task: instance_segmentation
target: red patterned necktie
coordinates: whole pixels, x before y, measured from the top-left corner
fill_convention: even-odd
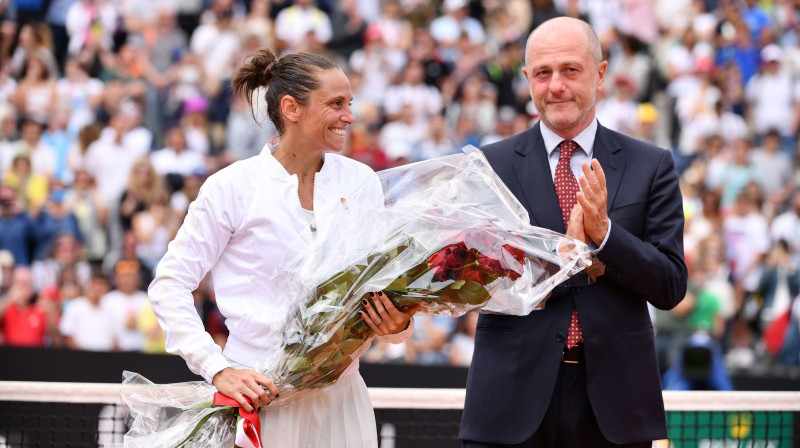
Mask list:
[[[565,231],[568,227],[571,212],[573,208],[577,203],[576,193],[580,190],[577,180],[570,167],[570,160],[572,155],[579,147],[573,140],[565,140],[560,145],[560,154],[555,173],[554,183],[559,203],[561,208]],[[574,308],[570,322],[566,344],[568,350],[582,340],[582,332],[576,308]]]

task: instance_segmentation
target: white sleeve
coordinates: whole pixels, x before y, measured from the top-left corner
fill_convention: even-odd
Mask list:
[[[216,373],[230,366],[219,347],[205,330],[202,321],[195,308],[192,293],[218,260],[238,224],[237,214],[240,204],[235,186],[224,177],[211,177],[202,187],[197,199],[191,204],[184,222],[158,266],[155,277],[148,290],[153,309],[165,334],[167,351],[182,356],[190,369],[210,382]]]

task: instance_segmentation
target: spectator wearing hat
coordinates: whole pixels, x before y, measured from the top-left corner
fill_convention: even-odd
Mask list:
[[[777,129],[783,138],[782,149],[793,156],[794,150],[794,135],[797,130],[800,119],[800,84],[796,83],[788,71],[782,69],[783,51],[777,44],[769,44],[761,50],[762,70],[747,82],[745,89],[745,98],[747,106],[747,120],[752,130],[757,136],[760,141],[769,129]]]
[[[660,147],[667,147],[666,142],[661,141],[657,133],[657,126],[659,118],[659,113],[657,108],[652,103],[646,102],[638,105],[636,109],[636,123],[630,135],[630,136],[656,145]]]

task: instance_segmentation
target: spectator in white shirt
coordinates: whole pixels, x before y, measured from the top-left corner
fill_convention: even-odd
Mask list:
[[[380,135],[380,146],[383,148],[390,148],[394,143],[401,142],[407,147],[415,151],[424,139],[426,132],[426,126],[419,124],[415,120],[413,108],[410,104],[405,104],[401,109],[399,115],[396,120],[389,121],[381,128]]]
[[[767,130],[761,147],[755,148],[750,152],[750,163],[759,174],[764,195],[768,198],[773,206],[778,206],[784,202],[792,176],[792,161],[786,153],[780,151],[781,145],[781,135],[776,129]]]
[[[786,241],[789,247],[791,257],[797,266],[800,266],[800,190],[796,190],[791,196],[790,209],[779,215],[772,221],[770,229],[770,236],[773,243],[776,243],[781,240]]]
[[[326,13],[312,4],[312,0],[295,0],[293,5],[281,10],[275,21],[275,33],[277,38],[284,43],[290,50],[299,48],[307,38],[312,37],[317,43],[326,44],[331,40],[333,33],[330,19]]]
[[[160,176],[164,176],[168,174],[178,174],[182,176],[186,176],[196,170],[201,170],[205,168],[205,161],[203,155],[197,151],[191,150],[187,147],[186,138],[182,129],[176,126],[172,128],[167,132],[166,139],[166,147],[154,152],[150,156],[150,160],[155,170]]]
[[[430,116],[440,113],[443,107],[441,94],[439,89],[424,82],[425,76],[424,66],[418,62],[411,62],[405,69],[402,83],[390,86],[387,90],[384,99],[384,111],[390,120],[396,119],[400,113],[403,106],[407,104],[411,104],[415,123],[425,126]]]
[[[457,44],[463,33],[466,34],[470,41],[474,44],[479,45],[484,43],[485,39],[485,33],[484,28],[480,21],[474,18],[469,16],[469,0],[444,0],[444,7],[445,15],[438,17],[431,22],[430,28],[430,32],[432,36],[442,48],[445,53],[445,57],[448,61],[453,62],[458,58]]]
[[[116,209],[119,199],[126,187],[132,169],[136,160],[146,155],[149,148],[137,143],[138,140],[135,135],[131,135],[130,124],[126,118],[118,114],[113,117],[99,139],[88,146],[84,160],[87,171],[95,178],[98,188],[107,206]]]
[[[102,299],[102,306],[107,309],[119,335],[118,340],[118,348],[123,351],[143,351],[145,339],[137,324],[138,315],[147,304],[148,300],[146,292],[140,289],[141,266],[137,261],[125,260],[117,263],[114,269],[114,289],[104,295]]]
[[[745,99],[748,106],[748,121],[752,129],[759,137],[763,137],[769,129],[777,129],[784,138],[784,149],[791,153],[794,149],[791,141],[800,120],[800,84],[796,83],[789,72],[782,68],[783,50],[775,44],[769,44],[761,52],[762,70],[748,81],[745,88]]]
[[[51,179],[54,173],[56,164],[56,150],[44,142],[41,137],[44,130],[44,124],[32,118],[24,118],[20,126],[20,139],[16,143],[16,154],[27,154],[30,158],[32,174],[43,176],[47,179]]]
[[[69,36],[68,51],[70,55],[76,55],[84,48],[100,49],[108,51],[112,49],[114,34],[117,30],[119,16],[114,2],[103,0],[80,0],[72,5],[67,12],[66,23],[66,30]]]
[[[92,278],[84,296],[73,300],[64,312],[59,325],[59,330],[64,338],[65,345],[69,348],[77,350],[98,351],[107,351],[118,350],[119,327],[115,322],[115,316],[108,307],[103,306],[102,299],[109,290],[110,285],[108,279],[100,274],[95,274]]]
[[[219,8],[215,13],[215,20],[211,23],[204,24],[195,29],[190,41],[190,49],[195,55],[200,57],[204,68],[205,76],[214,80],[220,80],[229,79],[234,63],[234,57],[238,55],[241,48],[241,41],[239,35],[232,25],[233,13],[230,8]]]

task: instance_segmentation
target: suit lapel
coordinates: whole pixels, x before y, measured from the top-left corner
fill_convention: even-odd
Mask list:
[[[561,211],[549,166],[546,150],[538,123],[527,131],[529,135],[523,146],[515,148],[517,155],[514,165],[514,171],[517,179],[524,204],[530,215],[531,224],[564,233],[565,230],[561,216]]]
[[[600,162],[606,177],[607,199],[607,210],[610,211],[616,197],[625,167],[625,161],[619,153],[622,147],[615,140],[609,130],[598,124],[598,126],[593,152],[593,156]]]

